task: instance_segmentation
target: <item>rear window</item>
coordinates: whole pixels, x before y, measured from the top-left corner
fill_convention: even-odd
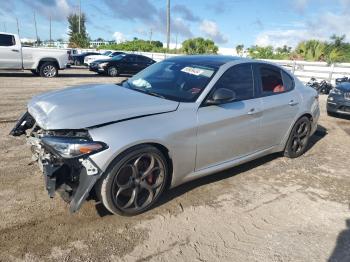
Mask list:
[[[14,46],[15,44],[15,39],[13,35],[10,35],[0,34],[0,46]]]
[[[261,66],[260,69],[261,81],[262,87],[262,91],[264,95],[270,95],[287,92],[293,89],[294,87],[294,81],[291,76],[282,70],[276,67],[277,68],[270,66]]]

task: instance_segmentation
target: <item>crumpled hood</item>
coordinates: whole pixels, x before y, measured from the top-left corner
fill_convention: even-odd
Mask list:
[[[111,84],[109,85],[85,85],[47,93],[34,97],[28,104],[28,112],[33,116],[40,127],[46,130],[69,129],[81,129],[116,121],[143,116],[174,111],[177,109],[179,103],[145,94],[116,85]]]

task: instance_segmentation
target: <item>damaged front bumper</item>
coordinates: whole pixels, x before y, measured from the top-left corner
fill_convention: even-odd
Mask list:
[[[50,197],[54,197],[57,191],[65,201],[70,203],[70,211],[74,212],[78,210],[88,196],[91,190],[103,173],[89,156],[88,154],[68,158],[64,157],[58,153],[51,147],[45,143],[43,138],[48,137],[53,137],[65,135],[68,137],[80,136],[88,136],[87,131],[66,130],[64,131],[46,131],[37,126],[30,114],[26,112],[17,123],[9,135],[17,136],[26,135],[28,144],[30,145],[33,155],[33,160],[38,162],[40,168],[43,173],[46,188]]]

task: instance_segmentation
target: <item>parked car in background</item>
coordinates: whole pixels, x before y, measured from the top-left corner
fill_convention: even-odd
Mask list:
[[[79,66],[84,64],[84,60],[86,56],[91,55],[100,55],[100,53],[96,52],[84,52],[84,53],[72,55],[72,61],[73,65]]]
[[[33,153],[44,173],[48,193],[52,198],[58,190],[70,204],[72,213],[78,210],[93,188],[103,204],[112,214],[135,215],[150,209],[166,189],[252,160],[276,152],[284,152],[285,156],[292,158],[300,157],[307,149],[310,136],[316,131],[320,112],[317,91],[305,86],[294,76],[280,67],[267,62],[237,58],[230,56],[178,56],[152,65],[120,85],[80,86],[52,92],[34,97],[28,104],[27,111],[10,133],[15,136],[26,134]],[[119,61],[130,55],[119,55]]]
[[[121,54],[109,59],[101,60],[97,60],[91,63],[88,70],[96,72],[99,74],[106,74],[113,77],[117,76],[121,74],[130,74],[132,75],[137,73],[149,66],[155,63],[155,61],[148,57],[140,55],[132,54]]]
[[[43,77],[54,77],[58,75],[58,70],[66,68],[68,61],[68,55],[67,50],[48,48],[24,47],[22,46],[18,35],[0,32],[0,69],[21,70],[30,70],[33,74],[42,76]]]
[[[341,78],[337,78],[336,81],[336,85],[340,84],[344,82],[350,82],[350,78],[345,76]]]
[[[339,84],[334,88],[333,88],[328,97],[327,102],[327,111],[328,115],[335,115],[337,114],[350,115],[350,82],[343,82]]]
[[[107,60],[112,58],[120,54],[124,54],[124,52],[117,51],[111,52],[113,51],[108,51],[104,53],[99,55],[92,55],[86,56],[84,60],[84,64],[88,65],[89,67],[90,63],[91,63],[97,60]]]

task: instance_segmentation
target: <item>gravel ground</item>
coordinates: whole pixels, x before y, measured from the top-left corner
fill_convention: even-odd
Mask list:
[[[43,185],[43,178],[36,164],[31,163],[31,156],[23,138],[15,138],[7,136],[14,122],[25,109],[26,101],[36,94],[73,85],[92,83],[115,83],[122,79],[97,76],[84,69],[70,69],[63,71],[57,79],[45,79],[33,76],[29,73],[0,73],[0,257],[1,261],[212,261],[350,261],[350,223],[349,200],[350,179],[349,164],[350,142],[350,119],[328,117],[325,112],[325,96],[320,97],[322,112],[317,133],[312,137],[310,148],[304,156],[293,160],[284,158],[277,154],[186,184],[165,193],[157,207],[144,214],[130,218],[110,215],[96,200],[88,200],[78,213],[71,215],[65,203],[59,198],[49,199]]]

